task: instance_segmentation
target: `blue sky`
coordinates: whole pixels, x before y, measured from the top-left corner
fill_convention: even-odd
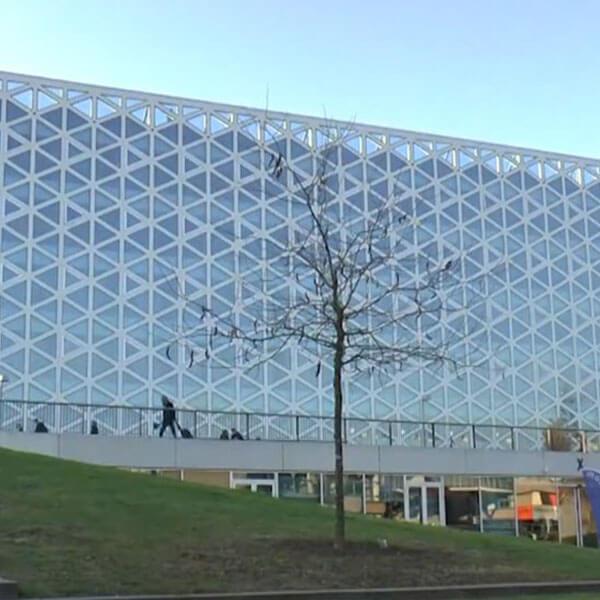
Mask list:
[[[264,108],[268,100],[269,109],[317,115],[589,156],[600,158],[600,2],[596,0],[362,0],[163,0],[6,0],[1,7],[0,69],[19,72]]]

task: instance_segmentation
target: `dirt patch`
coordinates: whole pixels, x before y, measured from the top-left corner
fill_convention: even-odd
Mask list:
[[[360,587],[382,587],[436,584],[494,582],[535,579],[540,577],[509,564],[490,564],[476,556],[425,547],[404,548],[392,546],[384,549],[375,543],[349,542],[343,550],[336,552],[328,541],[294,539],[249,539],[232,544],[225,541],[209,549],[182,550],[170,567],[180,573],[194,573],[198,579],[221,581],[224,590],[248,591],[271,589],[300,589],[326,587],[337,588]]]

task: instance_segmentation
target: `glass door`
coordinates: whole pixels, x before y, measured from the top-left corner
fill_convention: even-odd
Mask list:
[[[408,515],[408,520],[423,523],[425,522],[424,516],[424,512],[422,488],[421,486],[409,486],[407,495],[406,496],[408,503],[408,510],[404,513]]]
[[[432,486],[428,485],[425,487],[426,493],[426,522],[429,524],[434,524],[438,525],[442,524],[441,503],[441,486]]]
[[[406,478],[405,507],[405,512],[408,520],[426,524],[442,525],[445,524],[445,515],[443,494],[443,486],[440,478],[417,476]]]

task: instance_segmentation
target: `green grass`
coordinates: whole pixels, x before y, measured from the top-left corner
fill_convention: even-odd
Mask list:
[[[219,489],[127,472],[0,450],[0,574],[17,580],[24,595],[32,596],[133,593],[170,593],[335,587],[371,587],[532,580],[544,581],[569,578],[594,578],[600,571],[600,552],[593,550],[386,521],[358,516],[348,518],[349,545],[344,552],[335,554],[330,544],[334,513],[317,505],[268,498],[243,492]],[[375,540],[386,537],[391,548],[380,549]]]

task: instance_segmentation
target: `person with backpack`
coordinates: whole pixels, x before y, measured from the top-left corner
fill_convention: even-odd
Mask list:
[[[159,435],[162,439],[164,433],[167,428],[170,428],[173,436],[175,439],[177,437],[176,426],[177,421],[176,418],[176,411],[173,403],[169,400],[167,396],[163,395],[161,398],[161,402],[163,407],[162,416],[162,422],[160,428]]]

